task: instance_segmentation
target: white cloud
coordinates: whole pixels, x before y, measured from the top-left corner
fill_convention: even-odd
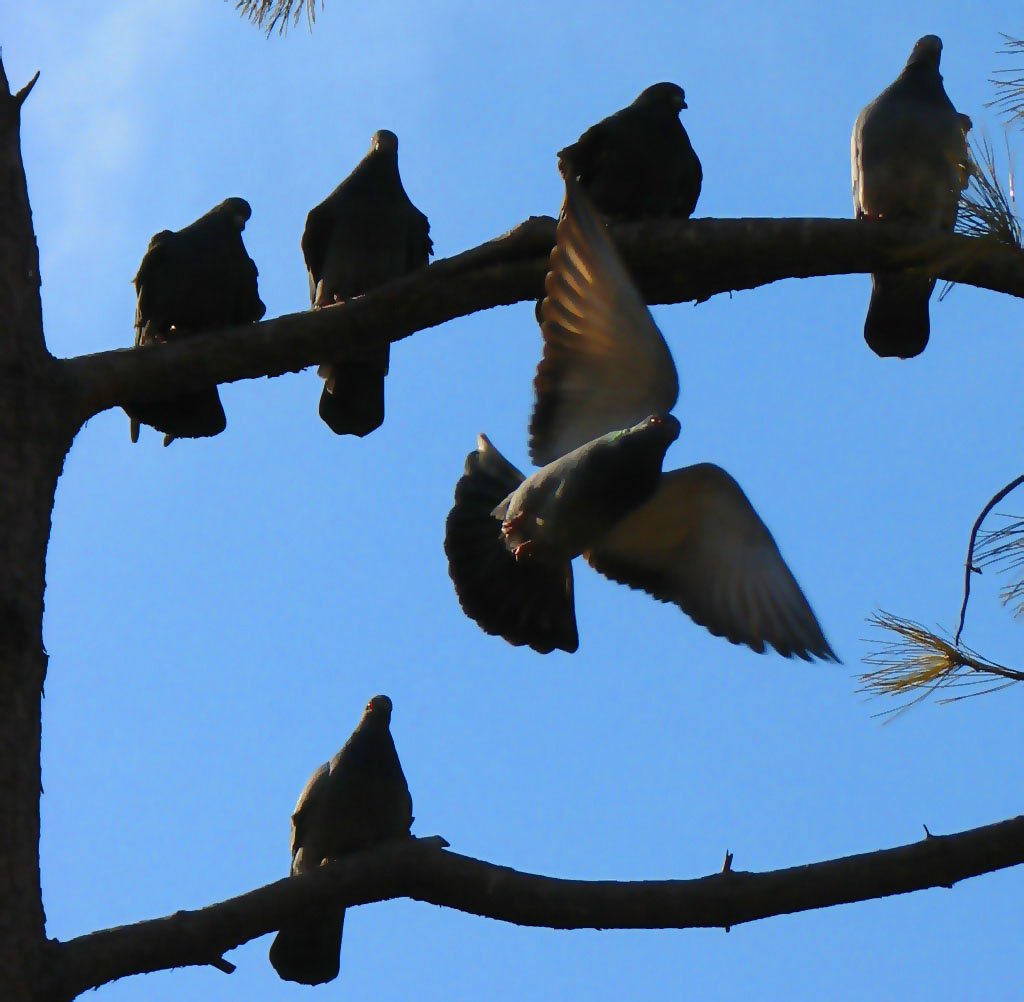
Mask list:
[[[45,189],[45,215],[60,222],[49,231],[44,249],[44,274],[91,241],[100,227],[107,229],[119,209],[117,195],[134,168],[132,156],[146,130],[145,113],[162,70],[182,49],[204,13],[199,0],[186,0],[169,5],[155,0],[136,0],[111,6],[92,24],[85,10],[66,8],[55,18],[52,10],[37,12],[37,24],[26,25],[25,43],[30,40],[44,68],[32,107],[32,126],[38,127],[43,163],[32,164],[32,189]]]

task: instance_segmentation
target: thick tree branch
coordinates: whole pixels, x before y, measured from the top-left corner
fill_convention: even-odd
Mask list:
[[[319,902],[333,900],[353,906],[402,896],[516,924],[561,929],[729,927],[758,919],[953,884],[962,879],[1024,863],[1024,816],[949,836],[931,836],[910,845],[764,873],[731,870],[697,879],[629,882],[565,880],[529,874],[440,850],[441,839],[401,840],[336,862],[315,873],[285,879],[206,908],[89,934],[59,945],[61,985],[54,998],[67,1001],[86,990],[128,975],[187,965],[222,965],[222,953],[274,929]]]
[[[218,383],[296,371],[346,351],[355,357],[361,344],[383,337],[393,341],[475,311],[535,298],[541,293],[554,235],[554,219],[534,216],[506,235],[348,302],[319,311],[287,315],[258,324],[198,336],[169,345],[110,351],[66,360],[62,365],[68,393],[75,395],[83,419],[111,406],[135,400],[153,399]],[[928,266],[937,277],[1024,298],[1024,254],[993,242],[891,224],[821,219],[705,219],[684,221],[656,221],[615,227],[614,233],[649,303],[702,301],[718,293],[752,288],[784,279]]]

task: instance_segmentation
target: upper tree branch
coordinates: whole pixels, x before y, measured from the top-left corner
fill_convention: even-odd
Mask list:
[[[348,351],[357,355],[360,343],[380,338],[396,341],[422,330],[480,310],[536,298],[541,293],[554,235],[554,219],[534,216],[506,235],[399,280],[345,304],[141,349],[121,349],[66,360],[61,367],[83,419],[111,406],[192,390],[211,384],[293,372]],[[1024,298],[1024,256],[1017,250],[978,239],[892,224],[820,219],[702,219],[685,221],[657,221],[617,226],[612,230],[646,298],[653,303],[700,301],[718,293],[755,287],[783,279],[927,266],[934,276]]]
[[[269,932],[318,903],[330,900],[353,906],[402,896],[516,924],[561,929],[728,927],[761,918],[904,893],[936,886],[950,887],[958,880],[1024,863],[1024,816],[949,836],[929,837],[911,845],[764,873],[731,870],[697,879],[629,882],[564,880],[529,874],[440,850],[437,839],[401,840],[338,861],[314,873],[285,879],[206,908],[89,934],[56,946],[61,981],[54,999],[69,1000],[88,989],[128,975],[188,965],[217,964],[224,952]]]

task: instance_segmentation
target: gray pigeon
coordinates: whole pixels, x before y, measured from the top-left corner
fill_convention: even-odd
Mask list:
[[[960,193],[968,184],[970,160],[965,136],[972,126],[968,116],[958,113],[945,93],[939,68],[942,43],[936,35],[926,35],[917,41],[902,72],[893,83],[861,111],[856,120],[851,139],[853,205],[857,219],[886,219],[952,231],[956,221]],[[913,358],[925,349],[930,335],[929,300],[936,280],[919,274],[872,274],[872,293],[863,333],[870,348],[881,357]]]
[[[674,83],[662,82],[645,89],[633,103],[586,130],[575,143],[560,151],[558,155],[569,173],[576,177],[598,210],[610,217],[624,219],[665,216],[687,218],[692,215],[700,194],[702,182],[701,164],[679,119],[679,111],[687,108],[683,89]]]
[[[670,412],[678,396],[678,379],[671,353],[592,206],[570,174],[543,304],[544,353],[535,378],[536,401],[530,427],[530,455],[542,468],[526,479],[482,435],[468,459],[447,521],[445,545],[451,575],[463,610],[487,632],[542,652],[577,649],[571,561],[581,553],[599,573],[676,605],[709,631],[762,653],[769,644],[784,656],[836,660],[809,605],[767,529],[736,482],[719,467],[704,463],[663,474],[663,457],[681,428]]]
[[[368,702],[358,725],[340,752],[314,772],[301,793],[291,820],[291,875],[315,871],[325,860],[356,852],[408,834],[412,823],[412,802],[389,728],[393,704],[387,696],[377,695]],[[345,907],[329,906],[313,911],[296,923],[282,927],[269,950],[270,961],[282,979],[315,986],[333,980],[338,974]]]
[[[403,187],[398,167],[396,134],[383,129],[374,134],[369,152],[337,188],[308,214],[301,246],[308,271],[311,303],[314,309],[352,298],[428,264],[432,249],[428,218],[411,203]],[[326,379],[319,406],[320,416],[335,433],[365,436],[381,425],[384,419],[384,379],[389,367],[390,343],[368,345],[362,359],[323,364],[318,373]]]
[[[239,197],[228,198],[182,230],[158,232],[151,240],[134,279],[137,297],[135,346],[169,341],[197,333],[258,321],[267,309],[258,296],[258,269],[245,250],[241,234],[252,212],[248,202]],[[164,445],[179,437],[199,438],[217,435],[226,428],[226,419],[216,386],[164,400],[133,403],[124,407],[131,419],[131,441],[137,442],[140,422],[165,432]]]

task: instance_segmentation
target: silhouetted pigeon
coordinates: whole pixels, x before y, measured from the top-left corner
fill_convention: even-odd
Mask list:
[[[566,176],[566,196],[542,306],[544,353],[535,377],[536,402],[530,426],[530,457],[544,467],[526,479],[482,435],[468,459],[447,521],[445,546],[451,576],[464,611],[487,632],[542,652],[577,649],[571,562],[580,553],[602,574],[675,604],[713,633],[762,653],[769,644],[784,656],[836,660],[815,617],[767,529],[736,482],[722,469],[705,463],[662,474],[664,452],[679,434],[679,422],[669,414],[679,392],[673,358],[597,215],[572,177]]]
[[[576,176],[598,210],[612,218],[634,218],[668,216],[687,218],[693,213],[701,190],[702,178],[701,164],[679,119],[680,110],[687,108],[684,91],[677,84],[664,82],[646,88],[632,104],[587,129],[575,143],[560,151],[559,158],[566,166],[566,172]]]
[[[374,134],[369,152],[332,193],[308,214],[301,245],[309,276],[311,303],[315,309],[352,298],[428,264],[433,247],[427,217],[412,204],[403,187],[398,167],[396,134],[383,129]],[[389,364],[390,343],[367,345],[363,358],[323,364],[318,373],[326,379],[319,406],[320,416],[335,433],[363,436],[380,426],[384,419],[384,380]]]
[[[851,139],[853,201],[857,218],[887,219],[952,231],[955,225],[960,193],[968,184],[969,160],[966,136],[972,125],[968,116],[958,113],[945,93],[939,69],[942,42],[936,35],[927,35],[918,40],[898,78],[858,114]],[[909,358],[922,353],[929,339],[929,299],[936,280],[920,274],[872,274],[872,293],[863,333],[868,344],[878,356]]]
[[[138,296],[136,316],[136,346],[157,342],[164,342],[198,333],[258,321],[267,309],[258,296],[257,267],[246,252],[241,234],[252,212],[247,200],[232,196],[180,231],[161,231],[152,238],[134,280]],[[205,389],[163,400],[133,403],[124,407],[131,419],[131,441],[137,442],[140,422],[165,432],[164,445],[179,437],[197,438],[218,435],[227,425],[216,385]]]
[[[412,820],[412,802],[389,728],[393,703],[387,696],[377,695],[369,701],[357,726],[341,750],[313,773],[300,796],[291,820],[291,875],[315,871],[323,861],[366,849],[409,833]],[[282,979],[313,985],[328,982],[338,976],[345,907],[330,906],[313,911],[294,924],[281,927],[268,953],[273,966]]]

